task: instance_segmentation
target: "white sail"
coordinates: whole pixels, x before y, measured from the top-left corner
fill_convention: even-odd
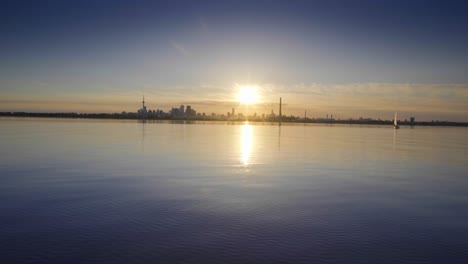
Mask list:
[[[397,126],[397,112],[395,112],[394,121],[394,126]]]

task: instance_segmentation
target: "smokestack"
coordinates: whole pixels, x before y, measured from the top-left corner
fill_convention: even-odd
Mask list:
[[[282,115],[282,99],[280,96],[279,109],[279,119],[281,123]]]

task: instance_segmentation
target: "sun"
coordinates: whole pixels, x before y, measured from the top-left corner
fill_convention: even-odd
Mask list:
[[[253,86],[241,86],[239,92],[238,97],[241,104],[253,104],[257,102],[258,100],[258,95],[257,88]]]

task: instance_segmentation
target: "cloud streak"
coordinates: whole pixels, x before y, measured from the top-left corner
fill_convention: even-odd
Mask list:
[[[187,50],[182,44],[172,40],[171,39],[170,44],[179,54],[186,56],[190,56],[191,55],[190,51]]]

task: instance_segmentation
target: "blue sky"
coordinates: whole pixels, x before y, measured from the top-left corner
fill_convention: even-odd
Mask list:
[[[262,103],[257,106],[259,111],[269,112],[270,105],[281,95],[289,105],[285,109],[294,115],[308,109],[317,116],[333,112],[335,116],[350,117],[366,116],[387,118],[392,116],[394,111],[424,119],[443,119],[468,121],[468,32],[468,4],[461,1],[106,1],[20,1],[4,2],[0,12],[0,111],[47,111],[110,112],[131,111],[137,108],[142,94],[147,96],[152,108],[168,109],[172,104],[191,103],[201,111],[224,111],[235,105],[235,89],[240,85],[258,85],[261,89]]]

